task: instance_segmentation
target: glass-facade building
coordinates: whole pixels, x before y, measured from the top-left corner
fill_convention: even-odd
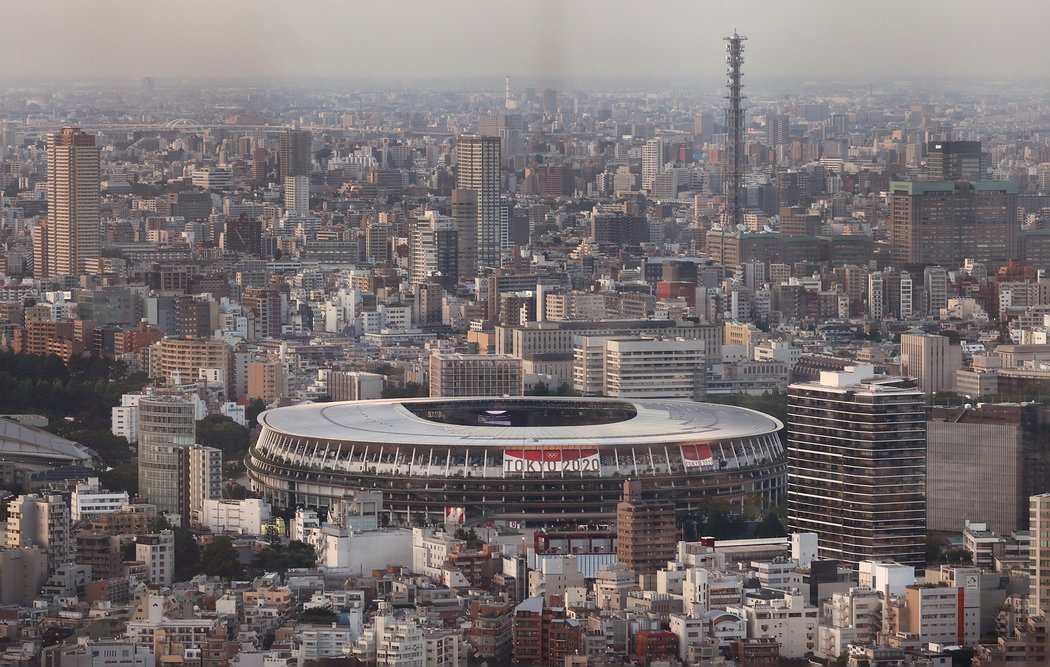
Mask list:
[[[156,396],[142,399],[139,403],[139,437],[138,446],[139,494],[145,497],[162,512],[177,513],[183,511],[185,505],[180,498],[185,474],[184,466],[181,462],[183,448],[195,444],[195,413],[193,403],[176,397]]]

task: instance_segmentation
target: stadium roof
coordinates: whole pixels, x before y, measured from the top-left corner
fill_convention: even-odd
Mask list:
[[[780,421],[763,413],[739,407],[682,400],[634,400],[601,398],[494,397],[490,398],[447,398],[391,399],[298,405],[263,412],[258,421],[274,431],[288,435],[340,441],[390,444],[487,447],[562,445],[624,445],[685,443],[743,438],[775,432],[784,427]],[[480,406],[489,403],[521,409],[534,401],[538,410],[555,402],[570,408],[574,404],[623,404],[633,406],[636,415],[621,421],[596,425],[512,426],[454,424],[434,421],[418,416],[406,408],[405,404],[424,404],[429,402],[435,405]]]
[[[90,465],[95,453],[88,448],[73,441],[62,438],[46,431],[4,418],[0,418],[0,459],[45,466],[69,464],[79,464]]]

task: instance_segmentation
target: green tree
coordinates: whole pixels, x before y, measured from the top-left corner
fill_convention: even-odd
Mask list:
[[[267,409],[265,403],[260,399],[256,398],[249,402],[245,409],[246,421],[248,428],[256,427],[258,416]]]
[[[201,571],[201,553],[199,545],[193,535],[188,531],[180,527],[172,528],[174,540],[175,564],[175,581],[185,581],[190,579]]]
[[[126,491],[130,497],[138,496],[138,474],[137,463],[133,462],[128,462],[117,466],[99,474],[100,483],[103,487],[115,492]]]
[[[244,568],[239,561],[238,551],[234,548],[231,538],[227,536],[217,536],[203,550],[200,561],[200,570],[206,574],[232,580],[243,576]]]
[[[787,535],[787,532],[781,521],[780,517],[775,510],[770,510],[765,515],[756,528],[756,537],[761,538],[781,537]]]

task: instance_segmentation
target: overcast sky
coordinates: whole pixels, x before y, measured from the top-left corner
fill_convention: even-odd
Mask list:
[[[1050,3],[1043,0],[889,0],[858,2],[835,0],[300,0],[12,0],[4,5],[6,25],[0,46],[4,77],[160,77],[431,76],[482,77],[509,75],[537,77],[720,77],[724,66],[722,37],[735,29],[748,36],[746,74],[757,77],[895,79],[935,77],[1043,77],[1050,66],[1050,43],[1043,34],[1050,23]]]

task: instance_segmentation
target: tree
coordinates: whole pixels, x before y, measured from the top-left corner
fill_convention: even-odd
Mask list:
[[[787,535],[787,531],[783,525],[779,516],[775,510],[769,510],[766,514],[756,528],[756,537],[761,538],[781,537]]]
[[[251,428],[257,425],[257,419],[259,415],[267,409],[265,403],[261,399],[257,398],[249,402],[245,411],[247,427]]]
[[[217,536],[206,546],[201,555],[200,570],[206,574],[232,580],[243,576],[244,569],[239,560],[238,551],[234,548],[231,538],[227,536]]]
[[[105,488],[115,492],[126,491],[130,497],[138,496],[138,474],[137,463],[133,462],[128,462],[117,466],[99,474],[100,484]]]
[[[266,525],[264,531],[264,538],[271,548],[280,546],[281,535],[276,525],[272,523]]]
[[[173,527],[175,562],[175,581],[187,581],[200,572],[201,553],[197,541],[190,532],[180,527]]]

